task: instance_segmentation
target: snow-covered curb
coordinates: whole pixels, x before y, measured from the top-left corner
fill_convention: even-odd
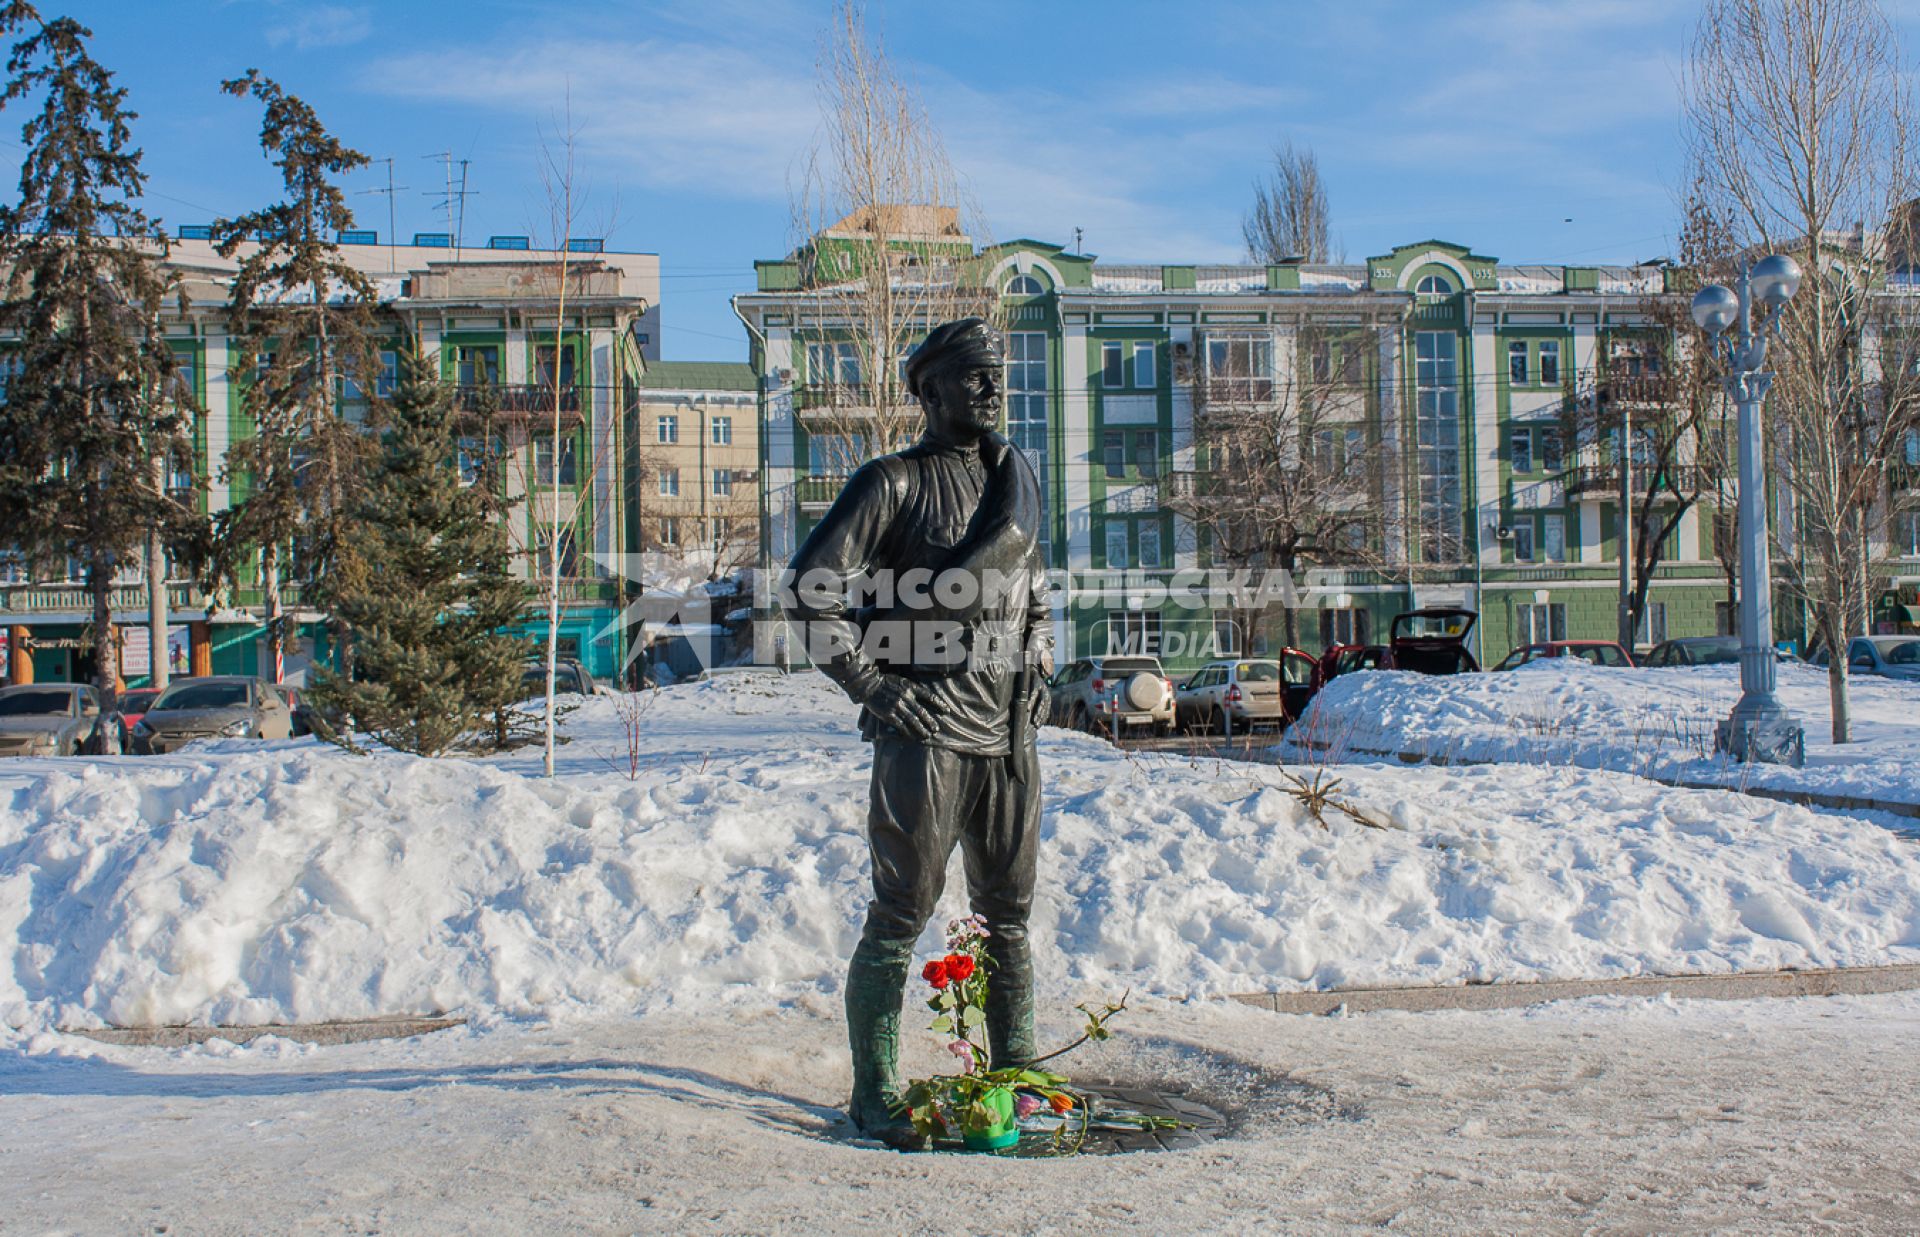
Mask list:
[[[611,770],[624,746],[611,700],[593,700],[574,717],[561,778],[544,782],[532,753],[485,763],[349,756],[314,744],[224,745],[167,758],[15,762],[0,772],[0,1022],[29,1031],[56,1025],[301,1022],[447,1010],[476,1018],[743,1008],[834,994],[864,906],[866,754],[844,701],[813,677],[737,676],[662,693],[647,715],[648,757],[634,780]],[[1546,979],[1920,962],[1920,850],[1866,824],[1720,792],[1676,792],[1621,774],[1560,767],[1339,769],[1347,794],[1392,828],[1311,819],[1273,767],[1122,753],[1088,737],[1049,731],[1042,746],[1048,789],[1043,871],[1033,924],[1049,998],[1078,999],[1123,989],[1170,998],[1374,984]],[[957,864],[945,907],[961,909]]]

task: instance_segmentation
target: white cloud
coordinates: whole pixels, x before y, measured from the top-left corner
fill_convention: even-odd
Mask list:
[[[290,43],[300,50],[351,45],[367,38],[373,30],[371,17],[367,9],[320,3],[299,6],[291,20],[270,26],[263,33],[269,45],[277,47]],[[277,4],[273,8],[283,12],[285,6]]]

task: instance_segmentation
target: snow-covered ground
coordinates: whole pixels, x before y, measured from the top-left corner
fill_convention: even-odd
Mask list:
[[[1714,730],[1740,696],[1738,666],[1629,669],[1597,667],[1566,657],[1533,663],[1513,671],[1437,678],[1398,672],[1362,672],[1334,679],[1289,738],[1328,745],[1337,756],[1357,750],[1416,754],[1449,760],[1496,761],[1604,768],[1691,782],[1856,796],[1888,803],[1920,804],[1920,685],[1866,675],[1850,679],[1854,742],[1832,744],[1826,672],[1800,664],[1779,666],[1778,696],[1806,727],[1807,759],[1804,769],[1731,763],[1713,752]]]
[[[163,758],[10,762],[0,773],[0,1023],[26,1036],[55,1026],[264,1023],[449,1011],[479,1019],[745,1008],[837,991],[864,906],[867,749],[854,735],[852,708],[820,677],[751,674],[658,692],[641,718],[645,750],[630,775],[615,700],[594,698],[573,717],[558,779],[541,779],[537,750],[486,762],[349,755],[310,741],[264,745],[232,741]],[[1342,793],[1389,828],[1366,828],[1333,811],[1318,824],[1272,766],[1121,753],[1089,737],[1049,730],[1042,746],[1047,793],[1043,870],[1034,921],[1047,991],[1073,1001],[1122,990],[1174,998],[1305,987],[1685,973],[1920,960],[1920,848],[1860,821],[1725,792],[1678,792],[1629,775],[1567,767],[1341,768]]]
[[[848,1142],[837,1111],[849,1084],[841,1029],[823,999],[726,1018],[674,1014],[312,1050],[277,1042],[251,1048],[0,1057],[0,1230],[27,1232],[250,1234],[266,1232],[388,1233],[1340,1233],[1372,1228],[1415,1233],[1912,1233],[1920,1230],[1920,1140],[1911,1105],[1920,1088],[1920,997],[1685,1003],[1594,1000],[1521,1012],[1289,1018],[1223,1003],[1149,1006],[1128,1014],[1115,1040],[1069,1062],[1085,1073],[1179,1082],[1245,1113],[1240,1135],[1202,1150],[1169,1155],[1020,1161],[961,1155],[905,1156]],[[929,1069],[937,1049],[910,1036],[911,1067]]]
[[[818,677],[747,674],[650,696],[632,766],[616,700],[594,699],[571,718],[558,779],[543,780],[537,750],[481,762],[350,756],[313,743],[214,744],[163,758],[7,762],[0,780],[0,1229],[35,1231],[355,1231],[992,1232],[1337,1230],[1386,1225],[1416,1231],[1913,1230],[1920,1225],[1920,1148],[1909,1101],[1920,1083],[1920,996],[1720,1004],[1608,999],[1508,1013],[1291,1018],[1197,997],[1260,989],[1920,961],[1920,848],[1861,821],[1721,791],[1674,790],[1624,773],[1559,765],[1336,768],[1346,797],[1388,828],[1311,819],[1276,767],[1123,752],[1085,736],[1048,731],[1045,861],[1036,912],[1045,1040],[1071,1034],[1073,1002],[1134,991],[1117,1038],[1068,1060],[1074,1073],[1188,1087],[1243,1119],[1233,1140],[1179,1155],[1044,1162],[898,1155],[851,1143],[837,1110],[849,1086],[838,987],[863,905],[865,753],[846,702]],[[311,1049],[276,1038],[179,1050],[107,1048],[51,1028],[106,1023],[258,1023],[444,1010],[469,1015],[469,1027],[405,1042]],[[940,1046],[908,1025],[908,1071],[936,1069]]]

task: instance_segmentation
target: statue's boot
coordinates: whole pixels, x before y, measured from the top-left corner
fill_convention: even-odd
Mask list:
[[[915,1131],[905,1108],[898,1071],[898,1045],[903,993],[914,941],[877,941],[864,934],[850,962],[846,991],[846,1004],[853,1072],[853,1091],[847,1114],[862,1133],[897,1150],[926,1150],[929,1140]]]
[[[1026,936],[1008,934],[988,937],[988,954],[991,964],[988,995],[985,1011],[991,1069],[999,1069],[1024,1065],[1039,1055],[1035,1030],[1035,1007],[1031,957]]]

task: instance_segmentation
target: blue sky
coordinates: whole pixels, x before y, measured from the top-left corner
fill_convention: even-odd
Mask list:
[[[966,5],[884,0],[872,12],[901,70],[919,86],[996,239],[1030,236],[1067,244],[1081,227],[1084,249],[1110,261],[1222,262],[1241,258],[1239,215],[1276,139],[1312,145],[1329,183],[1334,229],[1351,259],[1436,235],[1513,262],[1623,262],[1667,253],[1682,162],[1676,94],[1696,7],[1681,0],[1459,0],[1235,3],[1228,0],[974,0]],[[539,149],[571,110],[586,201],[581,232],[663,255],[664,354],[673,359],[743,359],[746,343],[726,298],[751,286],[751,261],[789,248],[788,174],[815,133],[814,55],[830,0],[619,2],[182,0],[43,0],[43,12],[70,12],[95,28],[97,54],[130,90],[156,214],[170,223],[201,222],[269,200],[277,180],[257,149],[258,107],[220,95],[217,80],[256,66],[314,105],[342,140],[396,167],[399,234],[439,229],[440,150],[471,161],[466,236],[548,231]],[[357,195],[362,225],[388,234],[388,198]],[[18,116],[0,115],[0,150],[17,150]],[[354,176],[353,190],[385,188],[385,165]],[[1895,10],[1909,39],[1920,15],[1906,3]]]

